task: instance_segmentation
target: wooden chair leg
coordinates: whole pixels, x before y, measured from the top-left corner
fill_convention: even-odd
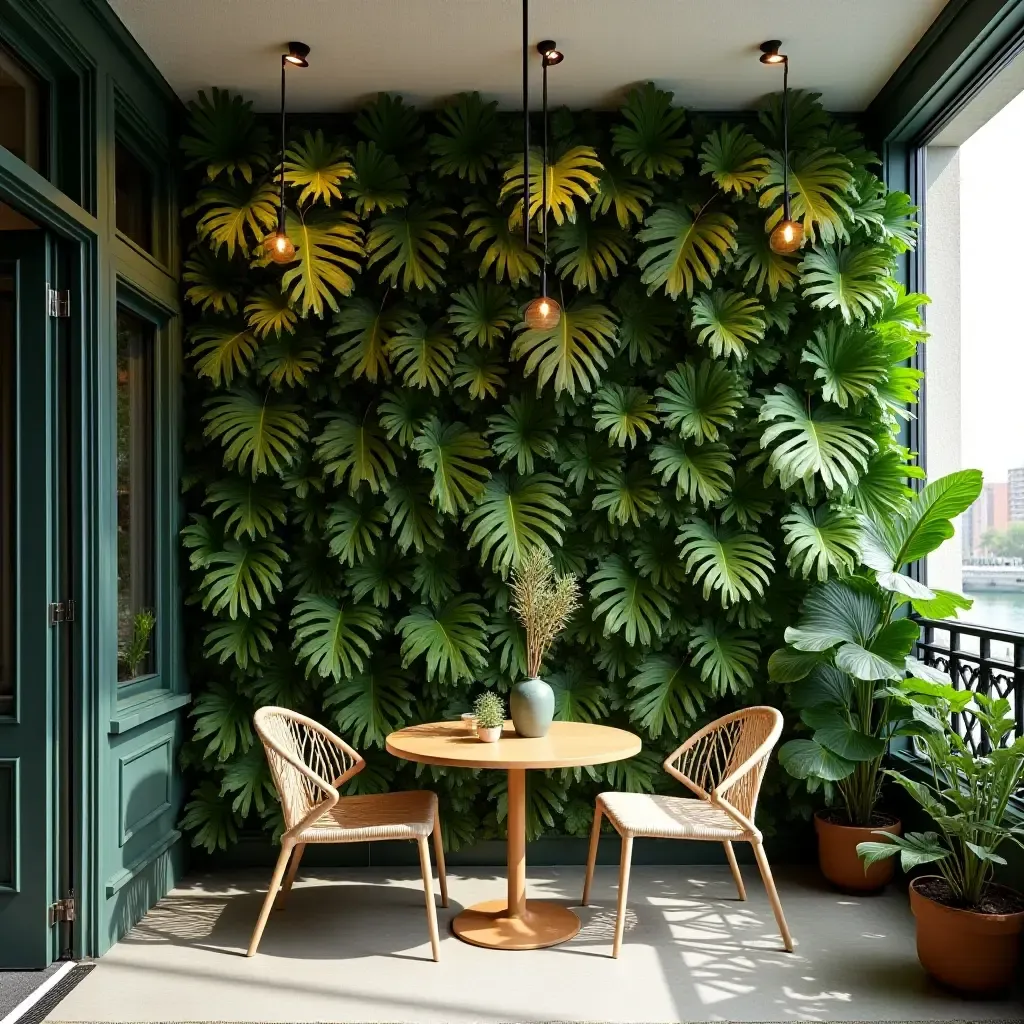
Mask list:
[[[287,872],[275,905],[275,909],[280,910],[284,909],[306,847],[306,843],[296,843],[291,856]]]
[[[256,952],[261,938],[283,878],[285,870],[292,852],[292,844],[283,845],[277,861],[270,885],[265,898],[258,921],[253,932],[246,956],[251,958]]]
[[[441,906],[446,909],[449,904],[442,831],[438,813],[435,808],[435,813],[433,833],[433,843],[438,874],[441,898]]]
[[[759,842],[752,843],[755,857],[785,946],[786,952],[793,952],[794,947],[793,940],[786,921],[767,858],[764,852],[763,845]]]
[[[598,850],[600,833],[603,814],[600,802],[596,802],[590,838],[588,858],[586,869],[584,888],[581,902],[581,906],[588,906],[593,876]]]
[[[617,959],[620,951],[624,930],[633,840],[632,836],[623,836],[621,844],[618,902],[612,957]]]
[[[744,883],[731,841],[725,841],[723,844],[725,849],[726,855],[734,880],[738,893],[739,900],[744,901],[747,899]]]
[[[432,871],[430,861],[428,841],[426,837],[419,837],[418,843],[428,922],[433,958],[435,962],[439,960],[439,938],[437,918],[432,889]]]

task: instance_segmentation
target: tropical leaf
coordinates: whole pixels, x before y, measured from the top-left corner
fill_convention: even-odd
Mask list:
[[[917,240],[917,234],[920,224],[911,219],[920,209],[912,203],[910,196],[903,192],[891,191],[884,194],[879,227],[881,236],[888,241],[897,252],[905,252],[915,247]]]
[[[393,211],[377,218],[372,226],[367,239],[368,267],[387,259],[378,279],[393,286],[399,285],[406,291],[414,289],[436,291],[438,286],[444,283],[445,256],[449,248],[448,238],[457,234],[456,229],[443,218],[455,212],[446,208],[427,208],[420,205],[413,205],[406,209]]]
[[[781,290],[793,290],[798,282],[798,260],[792,256],[774,252],[770,245],[770,236],[767,232],[742,229],[738,232],[735,266],[745,268],[743,282],[744,286],[752,283],[754,292],[758,295],[767,288],[770,298],[775,300]]]
[[[273,603],[275,593],[283,588],[281,573],[283,563],[288,559],[285,552],[274,536],[258,540],[227,540],[224,549],[210,556],[207,562],[208,571],[199,586],[203,594],[202,607],[216,614],[225,611],[232,620],[262,609],[264,600]]]
[[[598,176],[598,190],[592,205],[592,213],[594,217],[601,216],[613,209],[619,225],[623,230],[628,230],[632,219],[641,224],[645,216],[645,209],[650,203],[653,197],[653,191],[635,179],[628,176],[622,168],[613,165],[606,166]]]
[[[575,488],[577,494],[581,493],[586,483],[615,477],[620,468],[619,458],[608,446],[604,438],[591,432],[584,434],[575,434],[560,445],[558,466],[560,471],[564,476],[566,485]]]
[[[638,642],[644,646],[650,645],[653,639],[660,634],[671,613],[671,607],[667,593],[650,578],[643,576],[620,555],[612,555],[602,560],[597,570],[588,579],[591,589],[591,598],[595,605],[593,613],[594,620],[603,620],[604,635],[622,632],[627,643],[632,647]]]
[[[413,678],[401,665],[397,656],[382,654],[373,657],[366,669],[346,679],[333,682],[324,692],[323,703],[324,709],[331,709],[334,723],[339,733],[346,735],[357,748],[366,745],[383,748],[388,735],[406,722],[412,714],[413,693],[410,687]]]
[[[472,184],[486,182],[488,174],[495,169],[502,154],[505,142],[505,129],[498,115],[498,101],[484,102],[478,92],[462,93],[437,115],[443,131],[429,135],[427,146],[433,157],[431,168],[442,175],[456,175]]]
[[[524,284],[540,272],[539,248],[534,244],[527,245],[522,232],[513,230],[506,215],[496,208],[481,200],[475,200],[467,204],[462,216],[472,218],[466,226],[465,233],[470,251],[475,252],[485,246],[479,272],[482,279],[493,266],[496,281],[500,284],[507,276],[510,285]]]
[[[246,533],[251,539],[268,537],[276,525],[287,522],[287,507],[281,490],[276,486],[264,481],[252,481],[238,476],[227,476],[215,481],[208,486],[203,505],[214,505],[212,513],[215,517],[227,516],[223,521],[224,531],[231,531],[236,540]],[[203,565],[210,564],[210,557],[203,559]]]
[[[384,507],[366,502],[359,502],[349,499],[334,503],[330,507],[325,527],[330,553],[335,556],[345,565],[354,566],[373,554],[383,533],[383,526],[388,521]]]
[[[814,377],[822,381],[822,397],[844,409],[862,399],[875,395],[877,386],[885,380],[889,365],[884,349],[879,345],[873,332],[856,326],[851,327],[830,320],[822,327],[817,328],[814,336],[802,353],[801,360],[816,367]]]
[[[698,295],[692,306],[692,325],[695,330],[699,328],[698,342],[707,346],[716,358],[734,357],[741,361],[747,357],[749,347],[763,340],[766,325],[763,306],[755,299],[749,297],[740,292],[716,289]]]
[[[218,387],[230,385],[236,374],[243,376],[250,370],[260,343],[253,332],[244,325],[235,323],[201,322],[188,327],[188,339],[192,345],[191,355],[198,375],[209,379]]]
[[[316,460],[323,464],[325,473],[330,474],[335,484],[340,486],[346,483],[350,494],[356,494],[365,483],[373,494],[388,490],[389,479],[397,473],[393,450],[382,430],[367,414],[359,421],[346,413],[327,417],[325,429],[314,439]]]
[[[334,324],[327,332],[328,336],[341,336],[345,338],[333,350],[338,359],[338,374],[350,373],[354,379],[364,377],[374,384],[379,379],[388,380],[391,374],[388,351],[393,335],[407,322],[408,314],[400,308],[386,308],[364,297],[349,299],[341,307],[334,319]]]
[[[400,95],[382,92],[374,100],[362,108],[355,118],[355,128],[386,153],[399,156],[419,143],[425,132],[419,121],[419,114],[415,109],[407,105]]]
[[[292,307],[289,296],[275,287],[264,287],[256,292],[246,303],[245,308],[246,321],[253,332],[263,340],[272,332],[278,336],[284,333],[293,334],[298,320],[298,315]]]
[[[650,82],[631,91],[621,112],[628,124],[612,126],[612,152],[619,156],[632,173],[640,173],[649,179],[663,175],[676,175],[682,172],[684,159],[692,155],[692,137],[682,134],[686,116],[684,109],[672,107],[673,94],[658,89]]]
[[[781,521],[784,529],[784,541],[789,547],[787,562],[793,575],[806,579],[814,574],[819,581],[825,581],[832,572],[842,577],[854,572],[858,559],[859,533],[856,520],[847,509],[822,505],[812,510],[800,505],[793,505]]]
[[[380,639],[382,624],[380,613],[374,608],[352,604],[340,603],[333,599],[319,596],[303,596],[296,601],[290,623],[294,636],[293,646],[297,651],[296,658],[305,665],[306,676],[317,675],[337,681],[348,678],[362,670],[371,653],[371,641]]]
[[[346,211],[334,211],[318,208],[296,216],[289,211],[287,218],[287,232],[295,247],[295,264],[286,269],[282,278],[282,288],[290,290],[290,300],[306,314],[314,313],[323,319],[326,307],[338,312],[337,294],[348,296],[354,288],[354,282],[348,270],[359,271],[360,265],[356,257],[363,255],[362,233],[353,214]]]
[[[915,491],[905,483],[909,478],[921,479],[925,475],[923,469],[912,462],[910,454],[904,449],[894,446],[871,455],[867,468],[853,488],[851,496],[856,507],[864,511],[881,516],[890,516],[903,510]]]
[[[701,147],[701,173],[710,175],[722,191],[740,196],[752,189],[759,187],[770,166],[769,157],[760,143],[738,124],[733,126],[723,125],[706,137]]]
[[[218,849],[225,849],[236,842],[238,837],[238,825],[237,816],[230,803],[223,798],[220,788],[212,779],[205,779],[192,793],[192,797],[185,806],[182,825],[193,834],[192,847],[202,847],[211,854]]]
[[[461,423],[442,424],[436,417],[431,417],[424,425],[422,430],[413,441],[411,446],[419,455],[419,465],[433,473],[433,484],[430,494],[431,500],[440,511],[451,514],[468,511],[473,503],[482,493],[490,472],[481,462],[492,453],[482,437]]]
[[[230,808],[244,819],[254,810],[262,814],[277,798],[276,790],[271,776],[266,756],[260,745],[253,745],[244,753],[227,761],[222,777],[221,796],[232,796]]]
[[[695,215],[683,202],[660,207],[648,216],[645,228],[636,235],[640,242],[648,244],[637,260],[642,273],[641,279],[651,294],[661,287],[673,300],[684,292],[690,299],[698,282],[707,287],[736,247],[736,222],[727,214],[703,209]]]
[[[547,188],[547,209],[557,225],[576,219],[578,202],[589,203],[598,189],[598,174],[604,167],[590,146],[574,146],[550,157],[546,166]],[[515,203],[508,224],[513,228],[522,224],[524,183],[523,178],[523,159],[520,155],[506,172],[499,199],[513,198]],[[530,219],[542,223],[541,209],[544,196],[544,164],[540,149],[530,149]]]
[[[787,128],[790,148],[816,148],[825,141],[832,120],[820,101],[820,94],[805,90],[790,89],[786,95],[781,90],[770,93],[758,115],[758,120],[765,130],[766,137],[780,148],[783,144],[784,122]]]
[[[487,661],[487,648],[485,624],[485,610],[476,600],[476,594],[467,593],[453,597],[437,611],[422,605],[415,607],[398,622],[397,629],[402,638],[401,651],[403,667],[407,667],[420,656],[425,656],[428,681],[437,681],[442,684],[453,684],[473,678],[475,669]]]
[[[239,387],[208,399],[205,404],[204,435],[219,442],[224,448],[224,465],[236,467],[240,473],[248,468],[253,478],[269,472],[279,473],[294,460],[297,443],[306,440],[307,424],[297,405],[277,401],[269,395],[262,397],[250,388]]]
[[[590,722],[603,721],[608,715],[607,692],[601,680],[579,662],[570,660],[562,670],[546,674],[546,680],[552,687],[555,697],[555,719],[561,721]]]
[[[811,151],[804,150],[792,151],[788,177],[791,217],[802,222],[806,237],[812,242],[832,243],[849,237],[844,218],[853,216],[848,196],[854,187],[850,161],[840,153],[824,148]],[[766,230],[770,231],[782,217],[782,202],[785,180],[785,167],[782,153],[774,150],[770,155],[770,167],[763,180],[759,202],[761,207],[777,207],[767,219]]]
[[[637,672],[627,683],[630,696],[628,708],[631,720],[639,724],[656,740],[665,732],[674,739],[687,734],[691,726],[704,709],[706,693],[701,681],[685,660],[667,654],[649,654],[641,663]]]
[[[716,620],[706,619],[694,629],[688,644],[694,667],[699,667],[702,679],[710,688],[712,695],[724,696],[730,693],[739,694],[750,688],[754,682],[753,674],[758,667],[760,650],[759,645],[749,632],[726,626]]]
[[[845,246],[839,245],[809,251],[800,265],[803,294],[816,309],[837,309],[848,324],[853,320],[864,320],[881,310],[893,291],[891,257],[877,247],[858,244]]]
[[[253,182],[254,172],[268,167],[269,135],[265,126],[257,121],[252,102],[214,87],[209,96],[201,89],[196,100],[189,101],[188,105],[190,127],[194,133],[183,137],[181,143],[188,168],[204,166],[207,179],[211,181],[223,175],[230,181],[238,174],[247,182]]]
[[[312,201],[321,201],[329,206],[332,199],[342,200],[341,183],[355,177],[355,171],[348,159],[349,152],[343,145],[327,139],[319,128],[315,133],[305,130],[299,141],[293,141],[285,151],[284,168],[284,179],[287,185],[301,189],[298,199],[300,205]]]
[[[547,329],[525,329],[513,342],[511,354],[514,359],[525,359],[524,373],[528,376],[536,373],[538,390],[552,380],[556,395],[565,392],[574,397],[578,388],[587,393],[600,381],[601,371],[607,368],[607,361],[614,351],[616,321],[611,311],[601,303],[579,299],[563,310],[557,326]]]
[[[278,617],[273,611],[267,610],[234,620],[213,619],[205,628],[204,657],[215,659],[222,664],[232,659],[240,670],[246,671],[254,666],[259,665],[273,646],[273,636],[277,629]]]
[[[664,296],[648,296],[642,290],[625,286],[616,295],[614,305],[620,315],[619,332],[619,351],[626,353],[631,367],[639,361],[650,366],[664,353],[670,330],[676,316],[674,304]]]
[[[449,383],[455,360],[456,343],[447,332],[442,320],[428,326],[420,317],[404,321],[391,339],[386,353],[393,363],[396,372],[401,373],[406,387],[429,388],[435,396],[439,396]]]
[[[651,425],[656,423],[655,405],[649,396],[640,387],[623,387],[619,384],[609,383],[601,387],[595,395],[593,404],[594,426],[598,431],[607,431],[610,442],[621,447],[626,446],[635,447],[641,434],[648,440],[651,436]]]
[[[677,497],[687,497],[691,503],[699,501],[707,508],[714,503],[724,500],[729,494],[734,473],[728,446],[720,442],[698,444],[674,437],[669,442],[656,445],[651,452],[654,472],[661,474],[663,484],[667,485],[675,481]]]
[[[483,282],[460,288],[453,296],[448,311],[448,319],[456,335],[467,345],[474,343],[484,348],[490,348],[502,340],[516,319],[517,311],[510,292],[504,287]]]
[[[460,351],[455,363],[453,382],[454,387],[467,387],[471,398],[475,400],[482,400],[486,398],[497,398],[499,391],[504,385],[507,374],[506,364],[495,353],[476,347]]]
[[[648,474],[646,464],[638,461],[625,470],[619,467],[602,475],[598,480],[592,506],[595,511],[606,510],[609,521],[621,525],[632,524],[637,527],[643,518],[653,513],[661,499],[656,480]]]
[[[556,254],[562,254],[556,264],[556,272],[563,278],[571,277],[571,282],[576,288],[597,291],[600,283],[618,275],[619,265],[627,259],[629,251],[629,239],[625,232],[616,228],[595,224],[589,217],[580,217],[573,221],[569,221],[554,230],[552,234],[552,248]]]
[[[400,389],[384,392],[378,408],[378,419],[389,440],[395,440],[403,447],[409,447],[429,416],[431,404],[428,398],[420,390]]]
[[[366,217],[375,212],[386,213],[390,210],[407,205],[409,182],[394,157],[380,150],[374,142],[358,142],[352,160],[355,176],[347,187],[348,194],[353,197],[356,212],[361,217]]]
[[[257,371],[260,378],[265,379],[274,387],[307,385],[309,376],[315,373],[321,364],[322,344],[321,337],[303,332],[291,335],[285,334],[261,345],[257,357]]]
[[[694,440],[698,445],[706,441],[717,441],[721,431],[731,427],[742,407],[745,395],[743,387],[735,373],[718,361],[705,359],[695,366],[691,363],[680,363],[664,375],[665,386],[656,390],[657,403],[656,407],[663,423],[668,429],[677,431],[682,438]]]
[[[187,216],[197,212],[196,232],[199,238],[208,242],[213,251],[218,254],[223,246],[229,258],[233,257],[237,248],[243,254],[248,254],[276,226],[278,216],[277,195],[271,183],[258,181],[209,186],[200,190],[195,203],[184,211]]]
[[[411,588],[412,580],[410,563],[397,548],[385,543],[377,544],[373,553],[345,572],[344,577],[353,599],[357,603],[370,596],[376,608],[388,608],[393,600],[401,597],[403,590]]]
[[[763,596],[770,579],[774,558],[770,544],[755,534],[731,530],[699,519],[693,519],[680,530],[678,538],[686,572],[691,576],[695,584],[702,584],[703,599],[708,600],[716,592],[723,608],[742,601],[750,601],[756,596]]]
[[[444,539],[443,528],[438,514],[430,502],[428,486],[419,480],[413,481],[399,479],[390,485],[385,503],[385,508],[392,536],[403,553],[407,553],[411,550],[422,552],[429,547],[439,547]]]
[[[235,262],[204,244],[194,244],[183,267],[182,280],[188,286],[185,292],[186,299],[204,311],[233,314],[238,312],[238,293],[244,286],[244,278]]]
[[[500,457],[500,465],[504,465],[515,459],[517,472],[528,474],[534,472],[534,457],[549,457],[554,453],[556,445],[554,430],[557,426],[557,419],[538,401],[525,392],[522,396],[514,397],[504,406],[501,413],[489,417],[487,435],[491,440],[492,451]]]

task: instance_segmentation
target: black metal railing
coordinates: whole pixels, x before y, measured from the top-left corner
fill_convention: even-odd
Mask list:
[[[1016,723],[1014,734],[1006,738],[1008,742],[1024,735],[1024,634],[964,623],[954,620],[922,619],[918,620],[921,627],[921,638],[918,644],[918,657],[927,664],[948,674],[955,687],[981,693],[994,698],[1006,698],[1010,703]],[[976,754],[988,753],[988,744],[972,715],[968,712],[955,717],[954,725]]]

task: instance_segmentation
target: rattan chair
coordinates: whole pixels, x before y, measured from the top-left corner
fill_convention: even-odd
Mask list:
[[[428,837],[433,836],[443,908],[448,906],[447,884],[436,794],[426,791],[340,796],[340,786],[364,767],[366,761],[351,747],[320,724],[296,712],[277,707],[264,707],[255,712],[254,723],[263,745],[281,802],[286,829],[282,835],[281,852],[246,955],[254,956],[279,890],[278,907],[282,909],[293,883],[307,843],[342,843],[384,840],[414,840],[418,843],[433,960],[439,960],[439,935],[433,895]]]
[[[618,958],[623,936],[633,839],[637,836],[722,842],[741,901],[747,898],[732,842],[750,842],[787,951],[794,947],[762,843],[762,836],[754,822],[757,799],[768,760],[782,730],[782,714],[772,707],[760,706],[738,711],[716,720],[696,733],[665,760],[663,768],[700,798],[612,792],[597,796],[582,903],[588,905],[603,815],[607,817],[621,838],[618,904],[612,956]]]

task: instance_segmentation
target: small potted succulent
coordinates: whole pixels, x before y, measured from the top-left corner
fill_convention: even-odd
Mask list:
[[[500,738],[505,719],[505,706],[503,700],[495,693],[489,691],[481,694],[474,703],[474,711],[476,719],[476,730],[478,738],[484,742],[495,742]]]
[[[1024,788],[1024,737],[1008,742],[1016,723],[1008,700],[936,687],[934,713],[944,726],[941,731],[925,731],[920,738],[929,758],[929,779],[921,782],[895,770],[886,771],[931,817],[939,830],[898,836],[882,835],[882,841],[861,842],[858,851],[868,865],[900,855],[904,870],[933,863],[941,874],[915,877],[910,886],[910,904],[916,920],[917,950],[921,964],[932,977],[957,990],[979,994],[999,992],[1010,987],[1016,976],[1024,918],[1024,894],[993,882],[994,866],[1007,863],[997,850],[1010,842],[1024,848],[1024,825],[1009,823],[1007,813],[1008,802]],[[978,725],[986,753],[975,753],[951,723],[951,716],[959,711]]]
[[[547,734],[554,716],[555,702],[553,688],[539,677],[544,657],[574,611],[579,605],[579,584],[574,574],[555,575],[550,553],[541,547],[527,553],[512,571],[510,583],[511,597],[510,606],[526,630],[526,656],[529,678],[514,685],[510,696],[511,715],[516,734],[523,737],[542,737]]]

